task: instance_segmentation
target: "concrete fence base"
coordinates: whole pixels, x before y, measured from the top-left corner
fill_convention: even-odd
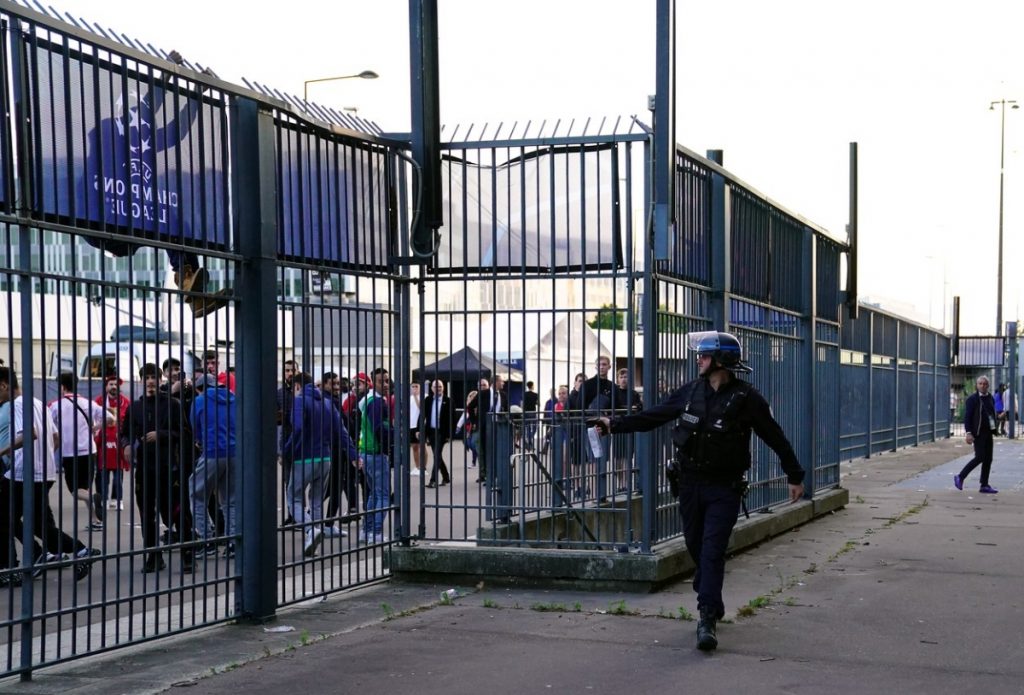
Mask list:
[[[389,563],[393,579],[400,581],[468,585],[483,581],[489,584],[523,586],[571,586],[580,590],[649,592],[666,583],[692,573],[694,566],[681,537],[657,545],[651,554],[606,551],[477,546],[473,543],[393,547]],[[814,499],[791,505],[783,505],[739,520],[730,539],[729,552],[735,553],[845,506],[849,500],[849,492],[841,487],[818,493]]]

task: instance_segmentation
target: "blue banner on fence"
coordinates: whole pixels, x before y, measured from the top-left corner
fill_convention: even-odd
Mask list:
[[[47,45],[36,46],[32,80],[37,98],[35,148],[41,158],[34,198],[38,212],[74,224],[113,231],[131,236],[223,246],[227,245],[228,202],[225,157],[225,121],[223,104],[204,98],[181,82],[129,70],[126,66],[87,55],[66,56]]]
[[[283,257],[307,263],[382,268],[388,266],[390,251],[389,188],[387,182],[385,157],[383,152],[363,143],[329,138],[318,133],[283,124],[279,128],[278,147],[280,182],[281,223],[278,250]]]

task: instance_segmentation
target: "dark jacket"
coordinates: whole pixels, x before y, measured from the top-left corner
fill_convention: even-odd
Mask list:
[[[277,409],[278,423],[280,426],[280,434],[279,445],[283,454],[287,454],[283,444],[290,438],[292,430],[292,423],[294,404],[294,395],[293,388],[287,384],[277,389]]]
[[[442,397],[438,421],[438,426],[436,430],[432,427],[433,411],[436,398],[432,392],[422,400],[421,414],[423,418],[422,427],[426,434],[428,443],[434,444],[436,436],[438,442],[443,443],[451,439],[454,428],[450,398],[446,394]]]
[[[127,414],[121,423],[120,434],[122,448],[129,445],[136,446],[134,464],[167,463],[176,468],[181,465],[183,457],[182,444],[183,434],[187,434],[191,450],[191,438],[183,414],[180,400],[159,391],[153,396],[144,395],[132,402]],[[143,443],[144,436],[150,432],[157,432],[156,442]]]
[[[692,410],[694,400],[703,400],[705,413],[682,449],[682,480],[728,483],[740,479],[751,463],[750,438],[752,430],[779,456],[781,465],[790,484],[801,484],[805,474],[781,428],[771,414],[769,405],[758,391],[748,383],[733,377],[715,392],[706,379],[700,378],[675,390],[663,403],[636,414],[611,419],[612,433],[649,431]],[[723,418],[713,417],[724,410],[728,414]],[[731,398],[735,398],[734,404],[725,409]],[[719,424],[718,419],[728,420]]]
[[[617,406],[616,402],[616,395],[619,390],[609,379],[595,376],[586,380],[581,387],[579,396],[578,407],[584,410],[589,414],[608,413]],[[621,407],[625,406],[624,402]]]
[[[977,391],[966,399],[964,422],[966,432],[970,433],[973,437],[992,436],[989,417],[994,421],[996,413],[994,399],[990,393],[983,396]]]
[[[299,394],[295,396],[293,407],[292,431],[282,450],[290,453],[294,461],[321,459],[330,459],[332,455],[332,445],[336,437],[340,437],[340,445],[349,451],[349,455],[354,459],[357,455],[354,446],[343,425],[339,412],[330,400],[324,398],[323,392],[313,384],[306,384]]]

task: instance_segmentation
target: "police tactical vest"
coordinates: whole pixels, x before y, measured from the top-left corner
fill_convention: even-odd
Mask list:
[[[703,379],[698,379],[691,383],[686,405],[673,434],[683,472],[695,473],[702,477],[731,480],[740,478],[750,466],[751,460],[748,428],[744,427],[739,418],[739,414],[750,391],[750,385],[737,379],[726,396],[715,399],[709,410]],[[689,429],[689,435],[681,442],[677,432]]]

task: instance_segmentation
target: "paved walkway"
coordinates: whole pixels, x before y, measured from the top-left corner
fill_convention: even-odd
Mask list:
[[[1021,629],[1024,619],[1020,558],[1024,555],[1024,442],[997,440],[992,484],[1002,491],[994,496],[978,494],[975,476],[962,493],[953,488],[952,476],[971,455],[960,439],[851,462],[843,466],[843,484],[851,493],[850,506],[730,559],[726,584],[727,622],[719,627],[720,650],[708,655],[694,649],[695,623],[679,614],[695,612],[695,598],[687,581],[650,595],[479,588],[465,590],[448,605],[437,598],[448,587],[383,584],[282,612],[271,628],[293,627],[294,631],[270,633],[259,626],[223,626],[41,671],[32,683],[1,682],[0,693],[128,693],[151,692],[342,693],[377,694],[689,692],[829,693],[1024,693],[1024,662],[1020,659]]]

